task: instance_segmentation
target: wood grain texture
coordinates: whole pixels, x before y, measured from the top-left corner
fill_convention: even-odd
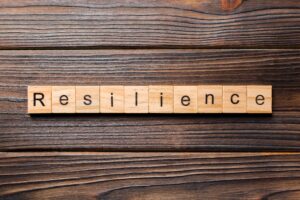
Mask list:
[[[294,50],[83,50],[81,51],[0,51],[0,150],[4,151],[39,150],[64,150],[165,151],[203,150],[208,151],[221,151],[300,150],[300,50]],[[273,85],[273,115],[175,115],[135,114],[131,115],[119,114],[115,115],[111,114],[45,115],[31,116],[27,115],[26,85],[42,85],[116,85],[120,84],[129,85],[151,85],[170,84],[174,85],[219,84],[262,84]]]
[[[42,0],[1,0],[0,5],[0,49],[35,48],[52,48],[61,47],[68,48],[123,47],[217,47],[230,47],[239,48],[252,47],[256,48],[277,47],[300,47],[300,2],[296,0],[190,0],[132,0],[128,1],[120,0],[94,0],[90,1],[82,0],[71,1],[67,0],[56,1]]]
[[[31,199],[70,199],[75,200],[90,199],[132,199],[137,200],[170,199],[275,200],[300,200],[300,153],[285,152],[281,153],[275,151],[300,151],[300,0],[99,0],[13,0],[0,0],[0,200]],[[219,115],[121,114],[60,114],[27,116],[27,85],[118,85],[198,85],[202,84],[255,85],[273,85],[273,115]],[[192,153],[187,151],[231,151],[231,153]],[[185,151],[181,152],[149,152],[145,151]],[[273,151],[273,153],[258,153],[252,151]],[[144,151],[140,153],[127,151]],[[253,153],[235,152],[245,151]]]
[[[284,153],[191,153],[0,153],[0,200],[23,199],[57,199],[89,200],[96,199],[107,200],[132,199],[144,200],[163,199],[178,200],[187,199],[191,200],[200,199],[233,200],[237,199],[250,200],[266,199],[279,200],[296,200],[300,198],[300,154]]]

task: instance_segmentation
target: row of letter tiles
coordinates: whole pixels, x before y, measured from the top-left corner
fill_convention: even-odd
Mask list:
[[[116,86],[28,86],[28,114],[49,113],[272,113],[272,86],[265,85],[231,86],[224,85],[174,86],[168,85],[146,86],[127,86],[120,85]]]

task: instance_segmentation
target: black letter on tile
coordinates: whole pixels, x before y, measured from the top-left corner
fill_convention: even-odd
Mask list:
[[[135,105],[138,106],[138,94],[139,93],[135,92]]]
[[[39,101],[43,107],[44,106],[45,106],[44,102],[42,101],[44,98],[44,94],[42,93],[34,93],[34,101],[33,102],[35,107],[36,105],[36,101]],[[40,98],[37,98],[37,95],[40,95]]]
[[[91,105],[92,103],[91,96],[89,95],[85,95],[84,98],[85,101],[84,102],[85,105]]]
[[[111,93],[111,107],[115,106],[114,105],[113,98],[113,93]]]
[[[181,104],[184,106],[189,106],[190,104],[190,97],[188,96],[182,96],[181,100]]]
[[[163,107],[163,93],[160,93],[160,106]]]
[[[231,103],[233,104],[237,104],[241,101],[238,100],[236,101],[235,102],[233,98],[234,96],[239,97],[239,95],[237,94],[232,94],[231,99]]]
[[[68,103],[68,96],[64,95],[61,95],[60,98],[60,104],[63,105],[67,105]]]
[[[214,104],[214,95],[212,94],[206,94],[206,98],[205,103],[208,104],[208,98],[211,97],[211,104]]]
[[[256,98],[256,104],[259,105],[263,105],[264,103],[265,98],[264,97],[263,95],[257,95]],[[259,103],[259,101],[260,101],[260,102]]]

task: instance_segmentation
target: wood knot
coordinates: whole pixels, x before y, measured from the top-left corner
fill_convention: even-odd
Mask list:
[[[238,7],[242,4],[243,0],[221,0],[221,6],[222,10],[227,11],[232,11]]]

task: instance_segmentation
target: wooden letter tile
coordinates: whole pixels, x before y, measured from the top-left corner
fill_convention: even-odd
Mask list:
[[[28,86],[28,113],[30,114],[34,114],[34,113],[38,114],[39,113],[51,113],[52,109],[50,108],[52,107],[51,100],[51,95],[52,87],[50,86]]]
[[[76,112],[79,113],[99,113],[100,107],[99,103],[100,105],[99,98],[100,100],[99,89],[100,91],[99,86],[76,86]]]
[[[124,113],[124,86],[118,85],[120,86],[100,86],[100,112],[103,113]]]
[[[148,86],[126,86],[124,87],[125,99],[125,113],[148,113]]]
[[[247,109],[247,90],[246,86],[223,86],[223,113],[246,113]]]
[[[252,86],[247,86],[247,112],[250,113],[272,113],[272,86],[262,86],[254,85]]]
[[[169,86],[163,85],[165,86],[149,86],[149,113],[173,113],[173,86]]]
[[[223,94],[222,96],[223,90],[223,86],[221,85],[199,85],[198,88],[198,113],[222,113],[223,111]]]
[[[197,86],[174,86],[174,113],[197,113]]]
[[[75,86],[53,86],[52,89],[52,113],[75,113]]]

